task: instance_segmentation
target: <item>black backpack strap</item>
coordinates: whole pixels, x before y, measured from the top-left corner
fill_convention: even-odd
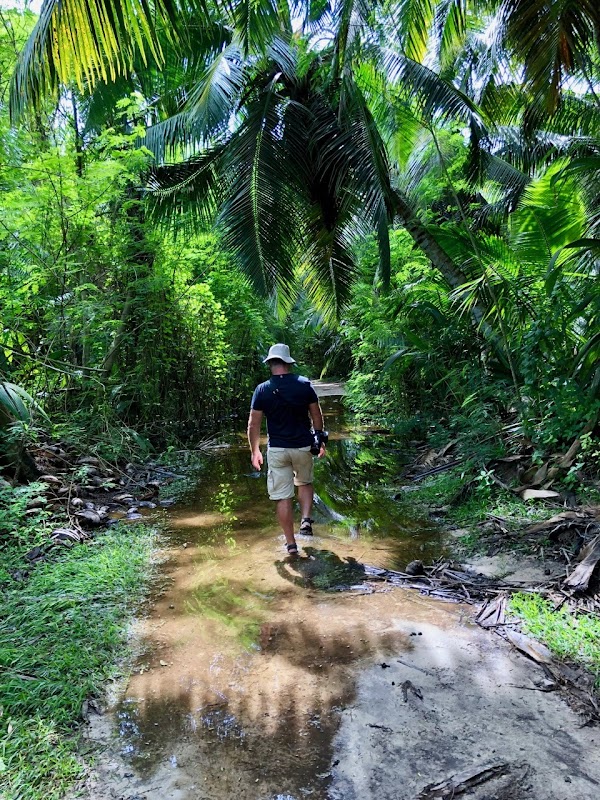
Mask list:
[[[275,382],[272,377],[269,381],[269,385],[272,390],[273,394],[277,399],[278,402],[297,415],[302,414],[305,410],[303,404],[302,406],[291,403],[283,397],[276,382]],[[306,406],[306,412],[308,415],[308,406]]]

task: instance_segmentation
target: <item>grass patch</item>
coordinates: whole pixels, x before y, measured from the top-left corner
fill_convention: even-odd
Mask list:
[[[27,582],[9,585],[5,590],[0,617],[0,709],[0,795],[21,800],[57,800],[83,771],[76,754],[77,740],[73,734],[80,720],[83,701],[102,692],[105,681],[118,673],[117,662],[123,655],[126,633],[125,626],[142,594],[154,541],[154,532],[146,526],[121,526],[68,551],[54,549],[52,558],[36,566]]]
[[[62,521],[58,518],[51,519],[51,514],[46,508],[46,499],[43,494],[46,484],[37,482],[13,488],[0,487],[0,587],[12,582],[12,573],[24,568],[23,554],[35,546],[47,543],[52,527],[58,527]],[[31,509],[28,505],[34,501],[39,501],[40,507]]]
[[[586,615],[573,616],[565,607],[554,612],[551,603],[535,594],[517,593],[510,598],[509,610],[523,621],[524,630],[545,643],[551,651],[561,658],[576,661],[590,670],[596,678],[597,685],[600,685],[600,619]]]

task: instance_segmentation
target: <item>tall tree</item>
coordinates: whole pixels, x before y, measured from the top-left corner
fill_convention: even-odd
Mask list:
[[[469,61],[463,48],[473,30],[486,37],[496,30],[497,52],[522,64],[536,105],[551,67],[554,98],[546,106],[555,111],[563,86],[555,75],[583,74],[593,59],[592,35],[598,19],[590,0],[576,9],[570,0],[538,0],[529,6],[517,0],[499,5],[490,0],[404,0],[397,4],[351,0],[319,4],[211,0],[207,3],[128,0],[84,4],[77,0],[45,0],[40,18],[15,75],[12,100],[15,113],[72,78],[92,91],[95,113],[114,98],[106,88],[120,76],[148,97],[148,144],[158,160],[151,184],[159,208],[172,214],[185,209],[205,219],[216,213],[227,240],[258,289],[288,292],[294,281],[294,265],[303,266],[311,295],[338,311],[347,294],[354,268],[353,243],[369,229],[379,233],[382,277],[389,274],[388,226],[397,218],[454,289],[473,278],[451,258],[434,229],[427,225],[396,180],[399,165],[389,147],[390,131],[396,141],[420,126],[426,128],[453,120],[469,126],[474,143],[484,141],[488,133],[482,113],[468,94],[477,81],[464,82]],[[528,26],[534,18],[539,39],[553,45],[554,61],[536,55]],[[502,69],[488,73],[496,89],[506,81]],[[448,79],[423,63],[433,56]],[[476,302],[473,315],[480,324],[486,311]]]

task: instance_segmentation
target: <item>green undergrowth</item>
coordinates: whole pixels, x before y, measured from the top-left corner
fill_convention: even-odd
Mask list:
[[[532,544],[520,536],[527,526],[537,521],[543,520],[562,510],[554,504],[542,501],[525,501],[493,483],[487,472],[474,464],[467,464],[430,477],[422,481],[415,490],[407,494],[407,500],[426,513],[430,513],[443,519],[445,524],[464,530],[464,535],[456,539],[456,544],[467,553],[475,553],[485,549],[486,545],[482,537],[485,532],[485,524],[495,520],[501,520],[503,527],[512,534],[503,541],[506,550],[528,551]]]
[[[68,551],[55,548],[47,560],[36,565],[26,580],[5,584],[0,621],[0,797],[23,800],[52,800],[62,797],[70,785],[83,774],[77,753],[77,727],[81,719],[82,705],[87,698],[99,696],[107,679],[116,677],[125,650],[126,626],[141,596],[149,573],[156,532],[144,525],[122,525]],[[1,558],[8,557],[5,548]]]
[[[510,598],[509,611],[522,620],[525,631],[545,643],[552,652],[562,659],[576,661],[590,670],[596,679],[596,685],[600,688],[600,619],[590,615],[574,615],[565,607],[555,610],[550,602],[535,594],[517,593]]]
[[[46,508],[46,499],[43,495],[45,484],[35,482],[24,486],[12,487],[0,487],[0,588],[12,581],[11,575],[24,567],[24,554],[36,546],[41,546],[48,542],[53,523],[55,528],[62,522],[57,516],[52,521],[50,512]],[[35,501],[40,501],[40,507],[30,509],[29,505]]]

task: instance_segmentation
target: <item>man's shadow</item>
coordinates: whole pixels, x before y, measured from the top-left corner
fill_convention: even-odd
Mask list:
[[[275,561],[275,568],[280,576],[296,585],[304,588],[329,589],[339,589],[361,583],[366,577],[364,566],[351,557],[342,559],[334,551],[310,547],[306,547],[301,550],[302,555]]]

